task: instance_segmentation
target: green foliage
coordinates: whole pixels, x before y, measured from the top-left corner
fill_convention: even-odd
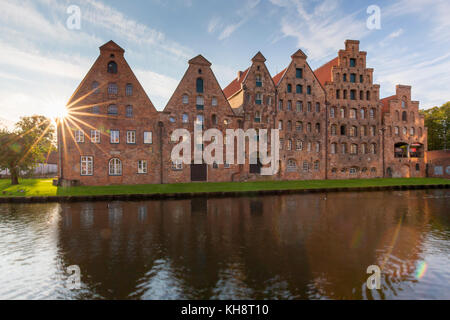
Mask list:
[[[428,150],[442,150],[450,147],[450,131],[448,127],[450,123],[450,101],[440,107],[436,107],[426,110],[420,111],[425,117],[425,125],[428,129]]]
[[[36,116],[24,117],[15,125],[15,130],[9,131],[5,129],[0,131],[0,144],[1,148],[0,155],[0,168],[9,170],[11,174],[12,184],[17,184],[19,175],[23,171],[27,172],[31,170],[39,163],[43,162],[46,156],[54,147],[52,143],[54,139],[54,134],[55,130],[53,125],[50,120],[43,116]]]

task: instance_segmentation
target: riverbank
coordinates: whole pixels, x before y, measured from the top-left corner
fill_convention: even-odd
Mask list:
[[[52,186],[52,179],[27,179],[21,180],[21,185],[11,187],[10,180],[0,180],[0,203],[17,202],[56,202],[89,201],[131,200],[150,199],[209,197],[250,196],[277,194],[310,193],[317,192],[360,191],[399,190],[437,188],[450,188],[450,180],[434,178],[419,178],[401,179],[382,179],[307,181],[267,181],[232,183],[199,183],[155,185],[109,186],[85,186],[66,188]]]

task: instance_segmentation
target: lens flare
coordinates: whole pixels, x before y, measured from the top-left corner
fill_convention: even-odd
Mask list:
[[[417,280],[418,280],[422,279],[425,275],[426,272],[428,268],[428,264],[424,261],[423,261],[419,263],[417,267],[415,276]]]

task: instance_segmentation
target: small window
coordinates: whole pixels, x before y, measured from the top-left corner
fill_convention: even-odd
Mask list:
[[[290,140],[287,140],[287,150],[290,151],[292,150],[292,140],[288,139]]]
[[[407,120],[407,112],[405,111],[403,112],[402,113],[402,121],[406,122]]]
[[[287,106],[287,110],[290,111],[292,110],[292,101],[289,100]]]
[[[301,121],[297,121],[296,124],[296,131],[301,132],[303,131],[303,123]]]
[[[354,155],[358,154],[358,146],[356,144],[352,144],[351,147],[350,152],[353,156]]]
[[[213,97],[212,100],[212,106],[215,107],[218,105],[218,101],[217,98]]]
[[[261,121],[261,114],[258,110],[256,113],[255,111],[255,115],[254,122],[256,123],[260,123]]]
[[[307,126],[307,132],[311,133],[310,132],[312,131],[312,127],[311,123],[308,123]]]
[[[320,107],[320,103],[316,103],[316,111],[315,109],[316,113],[320,113],[321,108]]]
[[[130,105],[126,107],[126,117],[131,118],[133,117],[133,106]]]
[[[278,128],[279,130],[283,130],[283,121],[281,120],[279,120],[278,124]]]
[[[355,168],[350,168],[349,171],[350,174],[353,175],[357,174],[357,169]]]
[[[307,105],[307,111],[310,112],[312,111],[312,106],[311,102],[308,102]]]
[[[135,144],[136,142],[136,131],[127,131],[127,144]]]
[[[303,164],[303,170],[304,172],[308,172],[309,170],[309,163],[306,161],[304,161]]]
[[[262,103],[262,98],[263,100],[262,95],[261,93],[257,93],[255,98],[255,102],[257,105],[261,105]]]
[[[352,58],[350,60],[350,67],[356,67],[356,59]]]
[[[262,82],[261,77],[260,75],[256,75],[256,87],[262,87]]]
[[[309,142],[307,144],[307,152],[311,152],[312,150],[312,144],[313,143]]]
[[[330,118],[335,118],[335,111],[336,111],[335,107],[332,107],[330,110]]]
[[[299,68],[296,68],[296,78],[300,79],[303,78],[303,69]]]
[[[199,93],[203,93],[204,91],[204,86],[203,79],[201,78],[197,78],[196,83],[196,92]]]
[[[296,143],[296,149],[299,151],[303,150],[303,141],[299,140],[297,140]]]
[[[139,160],[138,163],[138,174],[147,174],[147,161],[145,160]]]
[[[296,172],[297,170],[297,164],[295,160],[291,159],[289,159],[287,165],[287,172]]]
[[[297,113],[298,112],[303,112],[303,103],[301,101],[297,101],[296,106]]]
[[[370,109],[369,113],[370,119],[374,119],[375,117],[375,109]]]
[[[278,107],[279,111],[282,111],[283,109],[283,100],[279,100],[279,104]]]
[[[317,142],[316,145],[316,153],[320,153],[320,149],[321,145],[320,142]]]
[[[342,108],[340,110],[340,116],[341,118],[345,118],[345,110],[346,109]]]
[[[290,93],[292,92],[292,85],[291,84],[287,84],[287,92]]]
[[[360,116],[362,120],[365,119],[365,109],[361,109],[360,112]]]
[[[303,86],[301,85],[297,85],[296,88],[296,93],[298,94],[302,94],[303,92]]]
[[[218,123],[217,116],[214,114],[213,113],[211,120],[213,125],[217,125]]]
[[[107,68],[107,72],[113,74],[117,74],[118,70],[117,63],[113,61],[110,61],[108,64]]]
[[[114,116],[118,115],[118,109],[117,105],[112,105],[108,106],[108,115],[114,115]]]
[[[78,143],[84,143],[84,132],[80,130],[76,130],[75,133],[75,141]]]
[[[183,165],[181,160],[175,160],[177,161],[172,161],[172,170],[177,171],[183,170]]]
[[[133,94],[133,88],[132,84],[127,84],[126,87],[126,95],[128,96],[132,96]]]
[[[395,127],[394,129],[394,133],[395,135],[399,135],[399,127]]]
[[[144,144],[152,144],[152,132],[144,132]]]
[[[91,143],[98,144],[100,143],[101,135],[99,130],[91,130]]]
[[[314,169],[315,171],[319,171],[320,167],[320,162],[319,161],[315,161],[314,164]]]
[[[343,74],[343,82],[346,82],[347,80],[347,74]]]
[[[310,95],[312,94],[312,90],[311,86],[307,86],[307,94]]]
[[[342,154],[346,154],[347,152],[347,144],[345,143],[343,143],[342,142],[341,147]]]
[[[117,130],[111,130],[110,133],[110,142],[113,144],[119,144],[120,140],[120,132]]]
[[[94,81],[92,84],[92,89],[94,94],[98,94],[100,93],[99,84],[97,81]]]
[[[337,145],[336,143],[332,143],[331,146],[331,154],[336,154],[337,152]]]
[[[356,90],[350,90],[350,99],[352,100],[356,100]]]
[[[356,119],[356,109],[350,109],[350,119]]]
[[[92,176],[93,174],[93,157],[91,156],[82,156],[81,159],[80,168],[80,172],[81,176]]]
[[[109,163],[109,175],[112,176],[118,176],[122,175],[122,163],[120,159],[114,158],[115,159],[111,159]]]
[[[363,75],[360,75],[360,83],[363,83]]]
[[[352,83],[356,83],[356,74],[351,74],[350,77],[350,82]]]
[[[187,104],[189,103],[189,99],[188,95],[184,94],[186,95],[183,95],[182,99],[182,103],[186,105]]]
[[[197,110],[204,110],[204,100],[203,96],[197,96],[196,106]]]
[[[183,114],[182,117],[182,122],[184,123],[188,123],[189,122],[189,118],[188,114]]]
[[[100,114],[100,110],[99,106],[93,106],[92,109],[92,113],[95,114]]]
[[[320,133],[321,129],[321,127],[320,123],[316,123],[315,127],[316,131],[316,133]]]

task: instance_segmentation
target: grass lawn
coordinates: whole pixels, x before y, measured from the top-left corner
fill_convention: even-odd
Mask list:
[[[151,185],[113,186],[87,186],[67,188],[55,187],[52,184],[52,179],[25,179],[20,181],[20,185],[11,187],[10,180],[0,180],[0,197],[63,196],[111,195],[134,194],[186,193],[197,192],[255,191],[264,190],[284,190],[349,187],[363,187],[386,186],[411,185],[423,185],[450,184],[450,180],[433,178],[401,178],[397,179],[379,179],[308,181],[266,181],[235,183],[191,183],[185,184]]]

